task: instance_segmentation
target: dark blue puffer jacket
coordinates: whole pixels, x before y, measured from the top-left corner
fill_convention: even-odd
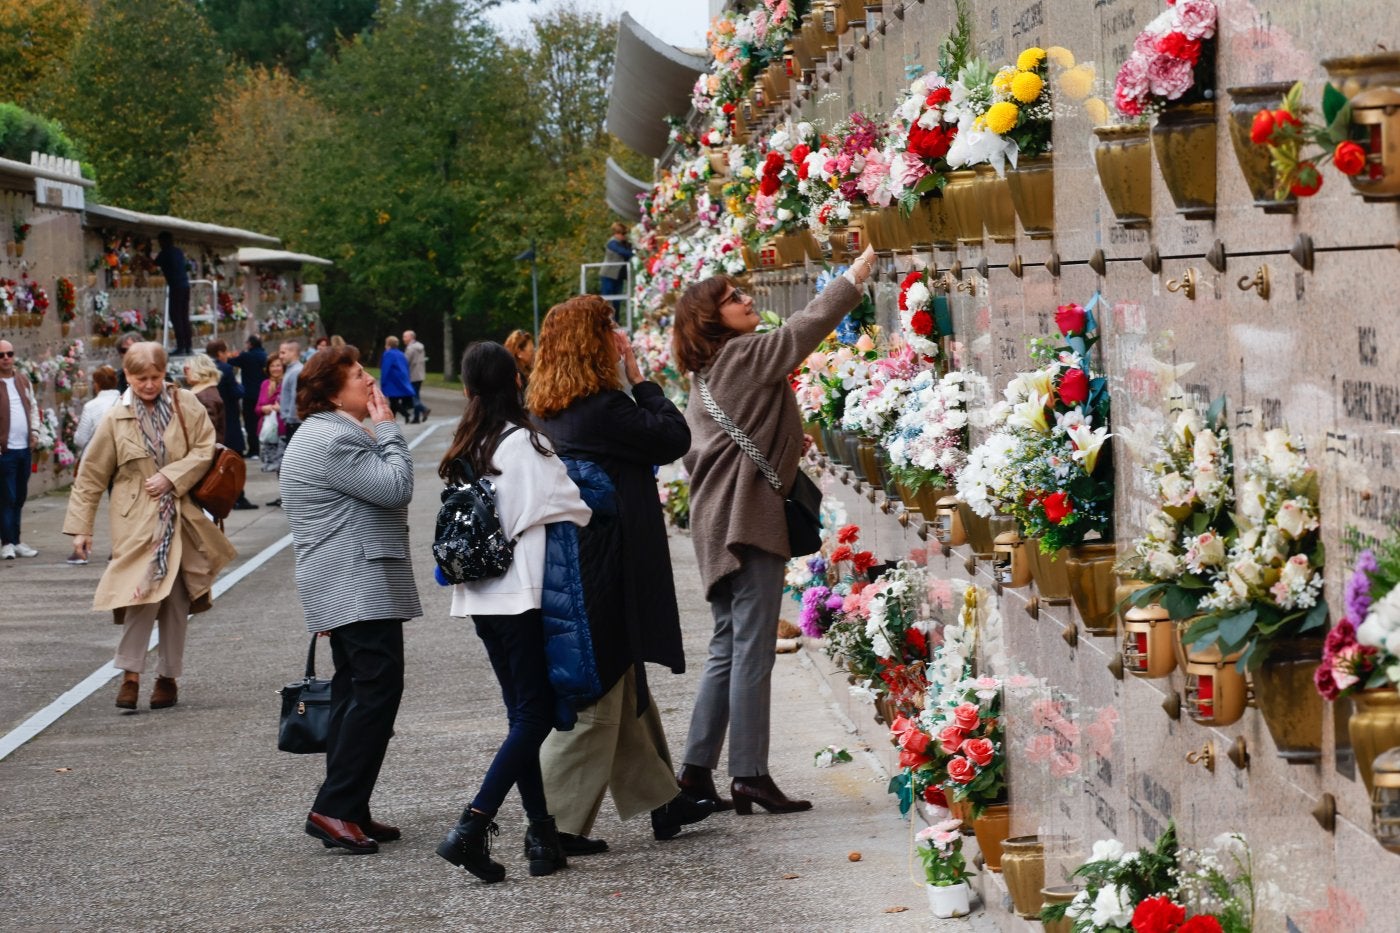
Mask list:
[[[562,731],[571,730],[578,719],[576,710],[596,701],[603,693],[595,655],[585,600],[577,526],[570,522],[557,522],[546,526],[545,570],[541,603],[550,681],[556,695],[555,727]],[[600,466],[591,462],[561,458],[585,502],[593,512],[593,520],[610,520],[617,512],[616,493],[610,477]]]

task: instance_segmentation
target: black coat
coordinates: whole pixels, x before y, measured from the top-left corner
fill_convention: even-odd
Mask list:
[[[244,393],[245,405],[256,403],[262,384],[266,380],[265,370],[268,359],[267,351],[260,347],[249,349],[229,358],[228,362],[240,369],[241,383]]]
[[[246,449],[241,414],[241,401],[245,394],[236,377],[234,368],[229,362],[215,362],[221,374],[218,390],[224,409],[225,422],[223,443],[230,449],[240,453]]]
[[[640,713],[649,703],[643,662],[662,664],[678,675],[686,669],[665,523],[652,466],[669,463],[687,453],[691,437],[684,416],[654,383],[642,382],[633,388],[634,401],[621,391],[607,391],[580,399],[558,415],[536,422],[560,455],[595,462],[607,472],[617,489],[618,519],[580,529],[581,568],[602,689],[607,692],[629,669],[636,668]]]

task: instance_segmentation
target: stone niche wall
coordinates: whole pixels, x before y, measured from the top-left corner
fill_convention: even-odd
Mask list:
[[[1082,112],[1056,118],[1055,238],[884,259],[875,289],[883,326],[897,328],[896,293],[900,273],[917,265],[960,266],[972,290],[953,293],[957,364],[985,375],[995,397],[1015,372],[1028,367],[1027,338],[1052,333],[1055,306],[1101,294],[1102,361],[1113,395],[1120,543],[1140,533],[1149,505],[1135,437],[1148,437],[1161,422],[1164,390],[1174,379],[1201,401],[1226,394],[1238,456],[1249,456],[1264,429],[1280,426],[1301,435],[1323,478],[1323,521],[1328,555],[1327,594],[1336,618],[1351,552],[1343,538],[1348,527],[1375,536],[1397,517],[1400,344],[1395,319],[1400,282],[1400,211],[1395,204],[1365,204],[1330,167],[1321,194],[1301,201],[1295,214],[1265,214],[1253,206],[1222,118],[1232,86],[1303,79],[1314,102],[1326,77],[1320,60],[1396,46],[1400,7],[1323,2],[1259,4],[1219,0],[1217,159],[1218,208],[1214,222],[1179,218],[1154,164],[1153,224],[1140,232],[1117,227],[1096,179],[1090,118]],[[1011,724],[1013,834],[1041,832],[1069,840],[1050,849],[1047,873],[1053,884],[1102,836],[1142,845],[1174,818],[1188,844],[1208,844],[1217,833],[1242,830],[1253,844],[1260,889],[1258,930],[1394,931],[1396,922],[1387,892],[1400,891],[1400,861],[1371,840],[1369,804],[1346,740],[1347,703],[1337,704],[1325,719],[1322,763],[1293,767],[1280,760],[1262,719],[1252,710],[1232,728],[1210,729],[1168,718],[1161,703],[1183,686],[1180,671],[1167,680],[1117,680],[1107,669],[1117,641],[1081,634],[1076,648],[1060,638],[1074,610],[1042,606],[1032,619],[1024,591],[1006,591],[999,599],[1010,664],[1043,679],[1083,731],[1078,770],[1055,777],[1024,758],[1025,737]],[[1164,8],[1161,0],[974,0],[976,48],[997,67],[1029,45],[1061,45],[1098,70],[1099,96],[1111,101],[1112,79],[1140,29]],[[887,2],[885,27],[791,113],[828,131],[854,110],[887,115],[913,64],[935,68],[938,44],[952,27],[951,3],[909,1],[898,19]],[[753,279],[761,304],[787,314],[809,300],[814,268],[805,273],[757,272]],[[1267,302],[1236,283],[1267,265],[1274,289]],[[1337,800],[1336,832],[1327,832],[1309,814],[1327,793]],[[1310,272],[1288,255],[1299,234],[1310,235],[1318,251]],[[1201,276],[1195,301],[1164,287],[1190,267]],[[1213,773],[1185,758],[1211,741],[1219,758]],[[1249,767],[1240,770],[1223,756],[1239,736],[1248,744]],[[950,576],[963,576],[967,553],[945,560]],[[1215,243],[1224,244],[1223,271],[1206,260]],[[1155,275],[1141,259],[1154,248],[1162,263]],[[923,547],[907,530],[892,546]],[[1053,254],[1060,260],[1058,277],[1043,265]],[[1103,275],[1088,264],[1102,250]],[[853,31],[842,38],[842,52],[861,34]],[[1024,271],[1019,278],[1009,268],[1019,255]],[[985,568],[975,578],[990,587]]]

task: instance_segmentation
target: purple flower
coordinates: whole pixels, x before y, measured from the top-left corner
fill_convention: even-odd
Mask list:
[[[1372,550],[1366,548],[1358,555],[1354,570],[1345,587],[1345,597],[1346,615],[1353,623],[1358,625],[1365,620],[1372,602],[1371,591],[1372,583],[1369,574],[1378,570],[1378,563]]]
[[[807,566],[810,573],[815,577],[822,576],[826,573],[827,567],[825,559],[818,555],[811,558],[807,561]]]
[[[834,612],[839,611],[843,608],[845,601],[843,597],[833,593],[826,601],[826,608]]]
[[[799,617],[799,626],[807,637],[818,638],[824,635],[821,617],[821,609],[823,602],[830,593],[829,587],[821,586],[811,588],[804,592],[802,600],[803,608]]]

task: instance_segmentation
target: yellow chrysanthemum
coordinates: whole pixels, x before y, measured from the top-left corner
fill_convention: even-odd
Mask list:
[[[1082,64],[1068,69],[1059,76],[1058,81],[1061,92],[1068,98],[1072,100],[1082,100],[1091,93],[1096,75],[1092,65]]]
[[[995,91],[1001,94],[1006,94],[1010,93],[1012,82],[1016,74],[1016,70],[1009,68],[1003,68],[993,77],[992,86]]]
[[[1098,125],[1109,123],[1109,109],[1106,103],[1101,99],[1096,97],[1088,99],[1084,103],[1084,107],[1086,112],[1093,124]]]
[[[1008,132],[1016,126],[1019,116],[1019,108],[1012,102],[999,102],[991,106],[985,115],[986,125],[991,132],[1002,135]]]
[[[1062,68],[1072,68],[1075,64],[1075,59],[1073,54],[1066,48],[1059,46],[1051,46],[1046,50],[1047,56],[1051,62]]]
[[[1015,66],[1022,71],[1029,71],[1035,69],[1046,57],[1046,51],[1038,47],[1030,47],[1020,53]]]
[[[1039,75],[1032,71],[1022,71],[1016,74],[1012,82],[1011,93],[1014,98],[1023,103],[1032,103],[1038,98],[1044,87],[1044,81]]]

